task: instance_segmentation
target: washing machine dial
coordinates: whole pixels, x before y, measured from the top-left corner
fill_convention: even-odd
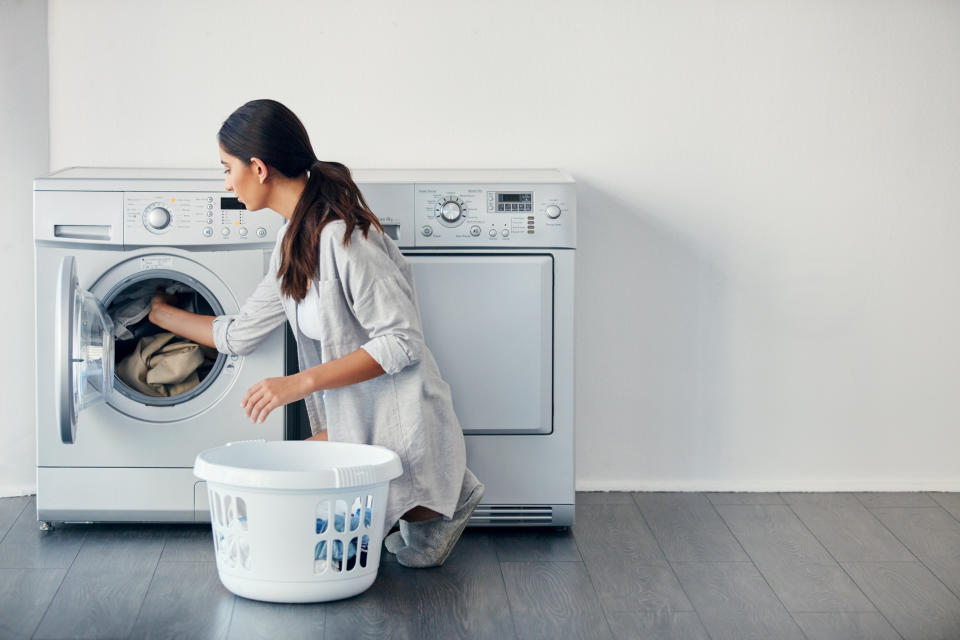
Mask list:
[[[143,216],[143,222],[147,229],[154,232],[159,232],[164,230],[170,225],[172,218],[170,211],[162,205],[158,203],[150,204],[144,211]]]
[[[465,204],[463,200],[457,196],[444,196],[437,204],[435,210],[438,221],[445,226],[452,227],[458,226],[464,222],[465,218]]]

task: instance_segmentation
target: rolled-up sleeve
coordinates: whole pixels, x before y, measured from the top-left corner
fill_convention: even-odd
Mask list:
[[[250,353],[278,326],[286,320],[277,278],[272,268],[259,284],[253,293],[244,303],[237,314],[217,316],[213,322],[213,340],[218,352],[235,355],[246,355]]]
[[[420,360],[423,344],[422,330],[411,273],[404,273],[379,242],[371,238],[364,239],[359,233],[353,236],[349,246],[343,247],[341,237],[336,240],[337,261],[342,282],[357,319],[370,337],[361,347],[373,357],[387,374],[395,374]],[[379,232],[371,228],[370,236]]]

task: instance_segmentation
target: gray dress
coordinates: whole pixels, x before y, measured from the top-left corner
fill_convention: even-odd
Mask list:
[[[236,315],[218,316],[213,323],[214,343],[221,353],[245,355],[250,352],[274,329],[287,319],[297,340],[300,370],[335,360],[363,347],[381,366],[387,374],[356,384],[309,394],[305,399],[313,433],[327,429],[329,441],[377,444],[397,452],[405,473],[391,483],[385,518],[387,530],[411,507],[422,505],[450,518],[455,509],[467,468],[463,432],[453,409],[450,387],[441,378],[436,361],[424,342],[412,269],[391,238],[371,227],[367,239],[356,229],[348,246],[342,244],[346,223],[337,221],[325,225],[320,237],[318,274],[300,304],[281,293],[278,276],[280,244],[289,224],[281,228],[267,274]]]

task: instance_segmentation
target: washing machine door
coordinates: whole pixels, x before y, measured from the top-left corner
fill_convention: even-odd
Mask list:
[[[113,322],[98,299],[79,286],[74,256],[65,256],[60,265],[56,303],[55,368],[56,379],[55,401],[62,442],[68,444],[76,443],[78,416],[83,409],[106,400],[112,391],[114,358]]]

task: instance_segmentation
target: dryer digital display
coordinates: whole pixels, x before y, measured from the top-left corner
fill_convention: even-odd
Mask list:
[[[497,212],[509,212],[532,211],[532,192],[519,192],[509,193],[499,192],[496,194],[497,208]]]

